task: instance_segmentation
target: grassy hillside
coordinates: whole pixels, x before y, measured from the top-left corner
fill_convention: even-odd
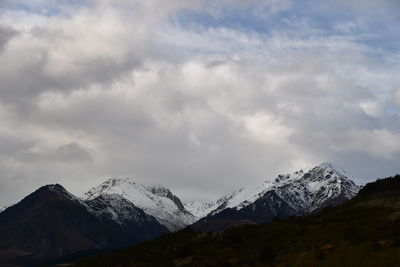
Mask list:
[[[299,218],[291,218],[263,225],[251,225],[235,228],[222,233],[211,234],[197,233],[188,229],[159,238],[154,241],[146,243],[124,250],[82,261],[76,266],[254,266],[400,266],[400,176],[383,179],[367,185],[362,189],[357,197],[341,206],[327,209],[316,215]]]

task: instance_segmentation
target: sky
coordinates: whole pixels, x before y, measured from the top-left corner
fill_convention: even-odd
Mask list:
[[[1,0],[0,8],[0,206],[15,203],[42,185],[59,183],[72,193],[79,195],[110,177],[133,177],[138,183],[166,186],[185,201],[200,199],[210,200],[241,187],[259,184],[280,174],[314,166],[324,162],[332,162],[344,168],[349,176],[359,185],[400,172],[400,2],[396,0],[246,0],[118,0]]]

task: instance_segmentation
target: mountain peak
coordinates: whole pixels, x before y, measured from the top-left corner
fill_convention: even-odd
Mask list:
[[[85,194],[83,198],[87,200],[93,199],[103,194],[119,194],[119,195],[123,194],[124,189],[127,188],[141,186],[137,184],[136,183],[134,179],[129,177],[121,178],[111,177],[113,178],[109,178],[99,185],[92,188],[87,192]]]
[[[344,176],[346,175],[346,174],[345,170],[341,167],[333,163],[329,162],[325,162],[313,168],[317,168],[329,170],[335,171],[339,173]]]
[[[76,203],[82,204],[84,207],[85,205],[82,200],[78,198],[66,190],[62,185],[58,184],[50,184],[41,187],[36,191],[33,193],[40,194],[53,194],[64,199],[67,199],[72,201]]]
[[[137,183],[136,182],[133,178],[129,177],[112,177],[103,182],[103,184],[105,184],[116,185],[124,183],[131,184],[133,185]]]
[[[46,190],[58,193],[62,193],[64,194],[69,192],[61,185],[59,184],[48,184],[50,185],[46,185],[40,188],[40,189],[45,190]]]
[[[147,187],[153,194],[161,196],[166,196],[170,194],[172,194],[172,192],[167,188],[163,186],[159,185],[155,185],[153,186],[149,186]]]

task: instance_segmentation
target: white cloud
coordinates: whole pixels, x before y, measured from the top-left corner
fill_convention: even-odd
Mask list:
[[[381,106],[378,102],[374,101],[368,101],[360,103],[360,106],[364,111],[367,115],[374,117],[378,117],[384,114],[384,112]]]
[[[246,132],[250,135],[250,138],[254,138],[262,143],[281,146],[284,145],[290,145],[288,139],[292,132],[290,128],[284,125],[281,125],[279,121],[275,118],[268,114],[256,114],[252,116],[244,116],[242,119]]]

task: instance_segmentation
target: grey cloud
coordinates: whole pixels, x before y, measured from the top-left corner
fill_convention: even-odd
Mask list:
[[[11,162],[17,158],[31,150],[36,145],[36,141],[34,140],[30,140],[25,137],[16,136],[12,136],[7,134],[0,134],[0,145],[1,149],[0,154],[0,161],[4,163],[5,162]]]
[[[19,133],[13,136],[6,134],[0,134],[0,145],[1,149],[0,154],[0,160],[3,164],[7,162],[22,164],[34,164],[41,161],[42,162],[52,163],[54,162],[71,163],[75,162],[80,163],[89,163],[93,160],[89,151],[81,146],[79,143],[74,142],[61,145],[55,148],[44,147],[40,139],[34,138],[30,138],[28,136],[23,136]]]
[[[70,143],[68,144],[62,145],[56,148],[41,148],[40,144],[36,144],[37,146],[29,150],[26,150],[15,157],[14,160],[18,161],[22,164],[35,164],[41,162],[51,164],[60,164],[58,163],[67,164],[72,164],[76,163],[81,164],[91,164],[92,158],[89,152],[77,143]]]
[[[92,158],[89,152],[76,143],[71,143],[59,147],[56,151],[56,155],[59,156],[60,160],[64,162],[91,162]]]

